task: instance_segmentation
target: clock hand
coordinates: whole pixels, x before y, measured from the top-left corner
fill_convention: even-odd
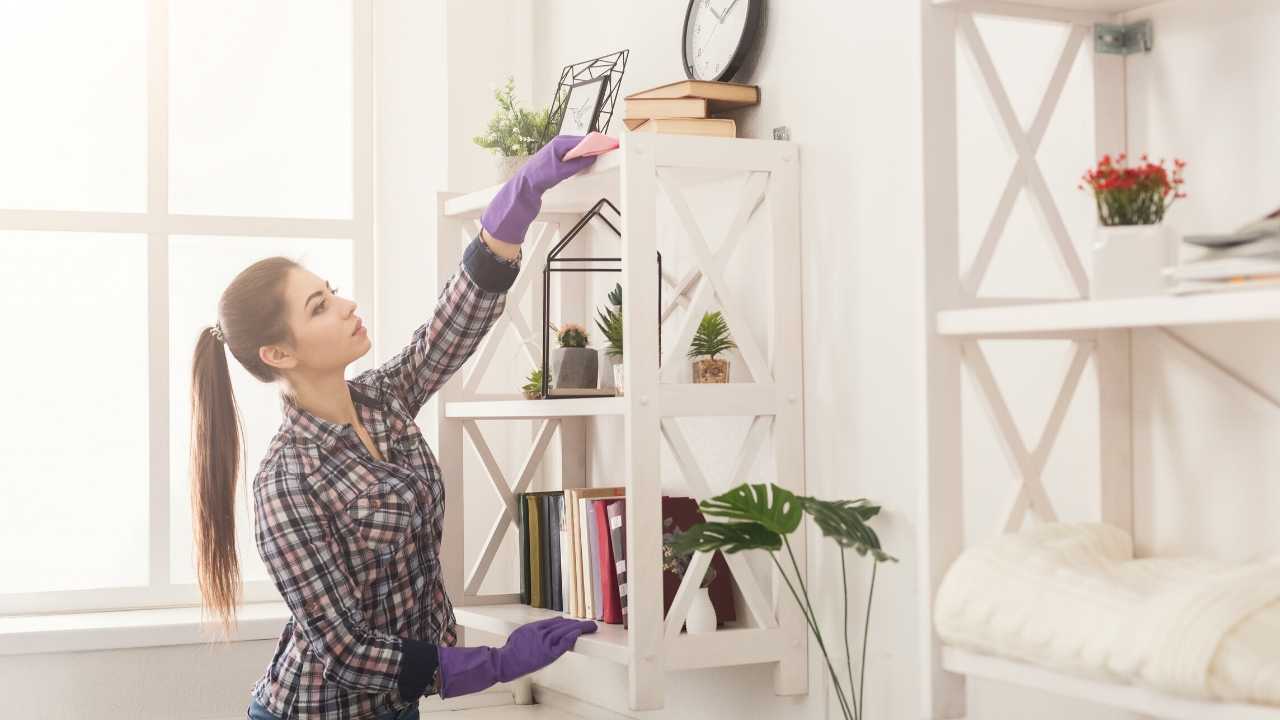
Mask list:
[[[730,4],[723,12],[720,17],[720,21],[723,22],[724,20],[732,10],[739,0],[733,0]]]
[[[723,15],[717,12],[711,0],[704,0],[704,6],[716,17],[719,22],[723,22]]]

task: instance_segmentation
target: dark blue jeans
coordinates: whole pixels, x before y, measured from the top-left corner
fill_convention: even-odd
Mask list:
[[[251,697],[247,715],[248,720],[282,720],[272,713],[254,698]],[[390,712],[378,720],[420,720],[419,707],[415,704],[398,713]]]

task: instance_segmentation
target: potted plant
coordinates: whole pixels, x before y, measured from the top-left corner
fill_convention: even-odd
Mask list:
[[[685,629],[691,634],[716,631],[718,621],[708,589],[717,574],[714,567],[708,566],[690,605],[685,621]],[[685,549],[676,550],[678,539],[685,532],[678,529],[673,530],[674,518],[669,517],[664,519],[663,548],[663,569],[672,572],[678,577],[683,578],[691,562],[693,551]]]
[[[502,181],[509,179],[529,157],[543,146],[549,121],[549,109],[531,110],[520,107],[514,96],[514,79],[510,76],[505,85],[494,92],[499,107],[490,120],[486,132],[472,139],[476,144],[495,153],[498,158],[498,169]]]
[[[608,358],[611,371],[609,377],[619,396],[623,391],[623,336],[622,291],[620,284],[615,284],[615,288],[608,293],[609,307],[605,309],[597,309],[596,323],[607,342],[604,352]]]
[[[576,389],[593,389],[597,387],[597,351],[587,347],[588,338],[586,329],[581,325],[574,323],[565,323],[554,330],[560,347],[556,348],[553,355],[552,374],[557,389],[571,388]]]
[[[542,386],[542,370],[539,368],[534,368],[527,378],[527,383],[521,387],[522,391],[525,398],[531,400],[541,398]],[[548,373],[548,386],[553,377]]]
[[[1125,154],[1114,157],[1105,154],[1097,166],[1086,172],[1079,187],[1093,192],[1099,225],[1092,248],[1093,273],[1089,295],[1094,298],[1110,298],[1163,293],[1168,288],[1163,269],[1177,264],[1177,236],[1164,222],[1166,212],[1175,201],[1184,197],[1182,172],[1186,163],[1175,158],[1172,172],[1166,169],[1164,160],[1154,164],[1143,154],[1140,165],[1129,167]]]
[[[766,550],[802,613],[821,651],[844,717],[848,720],[862,720],[867,641],[877,568],[881,562],[897,562],[895,558],[882,551],[878,536],[867,523],[879,513],[880,508],[864,499],[827,501],[797,495],[777,485],[743,484],[723,494],[701,502],[699,506],[704,515],[729,519],[734,522],[707,522],[695,524],[672,540],[673,552],[680,554],[695,551],[735,553],[745,550]],[[829,654],[788,536],[798,528],[806,515],[811,517],[823,535],[834,540],[840,549],[844,604],[844,634],[847,692]],[[851,548],[861,556],[873,559],[866,607],[859,677],[856,693],[849,644],[846,550]],[[785,548],[795,575],[794,583],[778,559],[778,550]]]
[[[692,340],[688,358],[704,358],[693,362],[693,382],[698,383],[727,383],[729,379],[729,361],[725,359],[717,359],[715,355],[737,346],[729,336],[728,326],[720,311],[705,313]]]

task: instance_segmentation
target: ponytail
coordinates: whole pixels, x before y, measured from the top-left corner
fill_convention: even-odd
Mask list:
[[[191,495],[197,578],[204,605],[216,614],[223,630],[225,638],[229,638],[235,626],[235,608],[240,599],[241,583],[236,545],[235,518],[236,487],[239,474],[241,439],[237,409],[222,341],[215,337],[213,327],[201,331],[196,343],[192,366],[191,403],[192,410]]]
[[[237,275],[223,293],[219,303],[219,323],[201,331],[196,341],[192,366],[191,401],[192,409],[190,475],[196,575],[204,609],[214,611],[228,640],[235,627],[235,611],[242,589],[236,543],[235,518],[236,489],[241,469],[241,427],[228,367],[228,351],[256,379],[267,384],[278,379],[277,371],[258,356],[260,347],[293,341],[287,322],[284,288],[288,273],[301,265],[289,258],[270,257],[255,262]]]

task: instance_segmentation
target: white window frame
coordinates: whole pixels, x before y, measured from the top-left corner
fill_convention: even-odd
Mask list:
[[[97,588],[82,590],[0,594],[0,615],[81,612],[146,608],[199,606],[200,600],[196,584],[171,581],[169,394],[169,238],[175,235],[329,238],[351,239],[353,248],[354,299],[374,316],[375,205],[374,68],[372,0],[353,0],[353,115],[352,216],[347,219],[190,215],[169,212],[169,0],[148,0],[147,105],[147,205],[145,213],[90,212],[0,209],[0,230],[123,233],[146,235],[148,246],[148,410],[150,502],[149,582],[146,586]],[[244,602],[278,601],[280,597],[270,580],[256,580],[243,582]],[[248,480],[244,467],[236,491],[241,491]],[[252,546],[238,548],[242,556],[256,551]]]

